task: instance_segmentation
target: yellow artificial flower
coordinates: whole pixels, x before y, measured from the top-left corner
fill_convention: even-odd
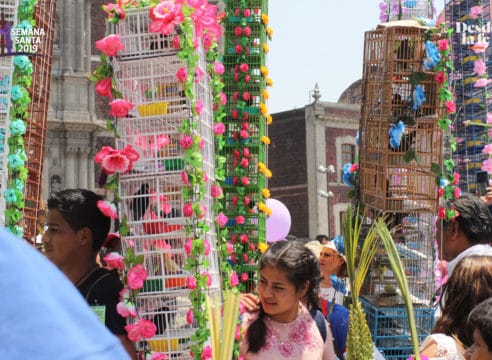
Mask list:
[[[271,115],[269,114],[267,114],[265,115],[266,119],[266,124],[269,125],[271,124],[273,120]]]
[[[260,138],[261,142],[262,142],[267,145],[271,144],[270,143],[270,138],[267,136],[261,136]]]
[[[258,210],[262,212],[264,212],[266,209],[266,204],[262,202],[259,202],[258,205]]]
[[[270,87],[274,86],[273,85],[273,80],[269,77],[268,76],[265,80],[266,85]]]
[[[267,113],[268,115],[268,109],[266,105],[267,104],[261,103],[260,102],[259,107],[260,113],[265,116],[266,116]]]
[[[265,88],[262,92],[262,95],[265,100],[268,100],[269,98],[269,93]]]
[[[261,66],[260,69],[262,76],[264,77],[268,76],[269,72],[268,68],[265,66]]]
[[[267,14],[263,13],[261,16],[261,18],[264,25],[265,23],[265,25],[269,23],[269,18]]]
[[[263,43],[262,46],[263,50],[265,54],[269,53],[269,46],[265,43]]]
[[[260,162],[258,162],[258,168],[259,172],[264,172],[265,168],[266,170],[266,165],[264,163]]]
[[[272,211],[271,209],[267,207],[265,211],[265,213],[267,216],[271,216],[272,215]]]
[[[270,198],[271,195],[269,189],[265,188],[264,187],[261,191],[262,196],[267,199]]]
[[[267,178],[271,178],[272,177],[272,173],[271,170],[267,169],[265,169],[264,173]]]
[[[266,32],[269,38],[271,38],[273,34],[274,31],[273,30],[271,27],[267,27],[266,30]]]
[[[259,242],[258,245],[258,249],[262,255],[263,254],[264,254],[269,247],[269,245],[268,244],[263,242]]]

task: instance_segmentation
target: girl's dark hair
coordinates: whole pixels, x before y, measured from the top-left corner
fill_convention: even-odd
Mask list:
[[[488,351],[492,353],[492,298],[490,298],[477,305],[468,316],[467,325],[467,331],[469,334],[473,334],[474,330],[477,329],[487,345]]]
[[[264,254],[260,261],[260,270],[267,266],[274,267],[279,270],[284,271],[288,279],[294,286],[297,292],[302,290],[307,281],[309,285],[305,296],[308,308],[312,307],[318,308],[318,303],[319,283],[321,278],[318,260],[311,250],[305,247],[303,243],[296,241],[280,241],[272,244]],[[258,318],[250,324],[247,331],[246,338],[249,345],[248,352],[252,353],[256,353],[265,345],[266,341],[267,330],[264,320],[266,314],[260,304],[260,308]]]
[[[474,255],[465,257],[459,261],[452,273],[447,282],[443,287],[443,292],[444,296],[441,300],[442,315],[437,321],[431,333],[443,333],[450,336],[455,335],[467,348],[473,343],[472,334],[468,332],[465,326],[468,315],[476,305],[489,298],[492,297],[492,256],[485,256]],[[444,299],[444,307],[442,302]]]

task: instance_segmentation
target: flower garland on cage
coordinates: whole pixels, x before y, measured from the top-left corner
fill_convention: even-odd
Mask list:
[[[180,144],[185,150],[185,167],[182,173],[184,206],[183,213],[186,218],[186,232],[188,239],[185,245],[185,250],[188,256],[185,268],[191,275],[186,280],[186,285],[190,291],[190,297],[193,307],[187,314],[187,321],[196,325],[198,329],[192,336],[193,343],[191,351],[195,359],[207,359],[211,353],[211,347],[207,342],[210,336],[205,309],[205,291],[209,287],[211,278],[205,270],[209,265],[206,257],[210,250],[210,245],[204,237],[209,228],[204,219],[206,210],[203,201],[207,186],[207,174],[203,171],[201,150],[203,141],[197,132],[199,118],[203,105],[196,97],[194,84],[203,76],[203,71],[198,66],[197,45],[202,43],[206,51],[207,69],[211,77],[211,86],[214,105],[214,131],[217,143],[223,143],[223,107],[226,101],[221,78],[224,69],[219,60],[218,38],[223,31],[216,18],[217,6],[208,4],[206,0],[192,1],[132,1],[118,0],[116,4],[108,4],[103,6],[109,22],[114,24],[126,18],[126,8],[149,7],[149,16],[151,20],[149,31],[167,35],[176,30],[179,35],[174,37],[173,46],[179,50],[178,57],[185,65],[176,72],[176,77],[183,87],[185,94],[191,103],[190,115],[184,120],[179,130],[181,134]],[[110,97],[111,114],[117,118],[126,116],[133,105],[120,98],[121,94],[115,87],[111,57],[124,48],[117,33],[98,41],[97,46],[102,52],[100,65],[93,74],[92,80],[96,81],[96,92],[100,95]],[[128,248],[124,260],[119,254],[111,254],[117,266],[126,268],[123,279],[127,289],[121,295],[119,308],[123,316],[138,317],[135,299],[147,276],[143,271],[143,256],[136,256],[132,250]],[[120,151],[105,146],[96,157],[96,161],[103,165],[108,162],[112,164],[127,165],[126,171],[130,170],[135,158],[135,153],[128,147]],[[153,338],[155,332],[147,320],[139,319],[126,327],[131,341]],[[113,167],[105,167],[109,175],[105,188],[115,190],[115,202],[119,201],[118,190],[118,174]],[[127,234],[129,230],[125,218],[121,221],[119,231],[121,235]],[[216,175],[219,179],[224,172],[220,159],[216,159]],[[165,355],[145,350],[145,359],[153,359]],[[107,126],[118,137],[116,121],[108,121]],[[213,198],[218,198],[221,193],[220,186],[212,185]],[[137,285],[129,283],[135,276],[138,280]],[[113,204],[105,204],[106,209]]]
[[[10,95],[11,105],[9,126],[7,142],[9,149],[9,153],[7,157],[8,180],[7,187],[3,193],[4,198],[6,205],[5,214],[5,226],[10,232],[19,237],[23,236],[23,227],[19,224],[22,219],[22,210],[25,206],[23,189],[28,176],[28,171],[25,165],[28,159],[25,149],[24,135],[27,129],[27,124],[29,117],[29,108],[31,101],[29,90],[32,85],[32,80],[33,66],[29,58],[24,55],[16,55],[13,60],[14,68]],[[26,0],[21,3],[18,8],[18,20],[17,29],[31,29],[36,24],[34,18],[34,8],[39,0]]]

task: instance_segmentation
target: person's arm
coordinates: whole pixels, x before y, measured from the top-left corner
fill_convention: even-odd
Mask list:
[[[333,344],[334,338],[329,324],[326,320],[327,332],[327,336],[324,344],[323,355],[323,360],[333,360],[337,358],[335,352]]]
[[[119,339],[122,345],[132,360],[137,360],[137,355],[134,343],[129,340],[127,335],[125,334],[121,334],[123,335],[116,335]]]

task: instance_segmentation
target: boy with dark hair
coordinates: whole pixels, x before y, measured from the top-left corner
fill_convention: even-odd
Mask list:
[[[48,259],[52,261],[72,282],[109,330],[118,337],[131,357],[136,358],[134,345],[127,337],[125,329],[126,321],[116,312],[116,306],[119,300],[119,292],[123,286],[116,271],[110,271],[99,266],[96,261],[97,255],[110,229],[110,219],[103,214],[96,205],[103,198],[88,189],[66,189],[49,195],[48,201],[47,228],[43,236],[44,251]]]

